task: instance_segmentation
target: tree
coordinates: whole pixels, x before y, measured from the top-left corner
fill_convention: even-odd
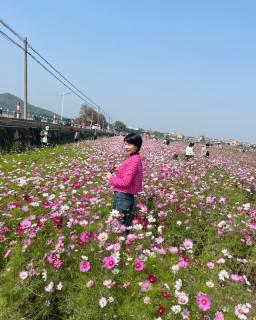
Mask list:
[[[115,129],[115,130],[120,131],[126,131],[127,127],[126,126],[123,122],[120,121],[116,121],[113,126]]]
[[[86,104],[83,104],[81,107],[80,111],[79,120],[83,122],[88,123],[87,125],[90,125],[98,123],[102,129],[107,127],[107,122],[104,115],[100,113],[91,107]]]

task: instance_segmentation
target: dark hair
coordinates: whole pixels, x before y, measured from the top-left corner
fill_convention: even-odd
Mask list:
[[[137,147],[137,152],[139,152],[142,145],[142,139],[140,135],[136,133],[131,133],[127,135],[126,135],[124,139],[124,143],[125,142],[129,144],[131,144]]]
[[[209,147],[210,145],[210,143],[206,143],[206,146]]]
[[[193,147],[194,146],[194,142],[190,142],[189,145],[189,147]]]

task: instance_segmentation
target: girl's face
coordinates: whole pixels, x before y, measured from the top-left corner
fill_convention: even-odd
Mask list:
[[[130,154],[131,154],[137,151],[137,147],[135,145],[127,143],[128,142],[124,142],[124,149],[125,153]]]

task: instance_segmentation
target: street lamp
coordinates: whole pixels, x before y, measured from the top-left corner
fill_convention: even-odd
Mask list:
[[[69,92],[65,92],[67,93],[62,93],[62,97],[61,112],[61,122],[63,117],[63,112],[64,100],[64,96],[67,95],[72,94]]]

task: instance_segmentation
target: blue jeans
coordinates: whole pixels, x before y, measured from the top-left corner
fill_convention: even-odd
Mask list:
[[[119,192],[115,192],[114,194],[114,198],[113,209],[117,210],[121,213],[123,214],[122,223],[123,224],[127,227],[131,225],[132,219],[133,221],[134,215],[133,216],[132,211],[134,204],[134,195],[132,194]]]

